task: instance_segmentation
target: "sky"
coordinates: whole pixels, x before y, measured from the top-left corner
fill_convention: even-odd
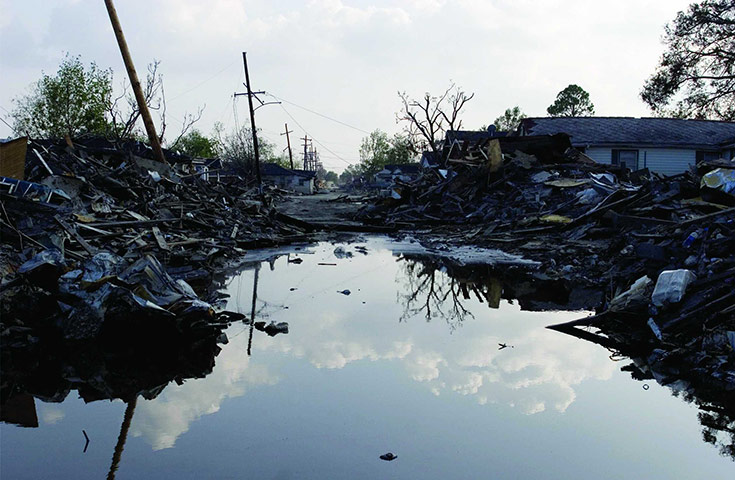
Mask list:
[[[247,51],[252,89],[268,93],[260,98],[282,103],[264,106],[256,111],[256,122],[264,138],[281,149],[287,146],[283,128],[287,122],[296,160],[304,136],[312,138],[325,168],[339,172],[359,160],[360,141],[377,128],[392,135],[402,130],[395,117],[401,106],[398,91],[404,91],[413,97],[442,93],[452,82],[475,96],[462,111],[463,128],[475,129],[493,122],[505,109],[517,105],[529,116],[543,116],[559,91],[573,83],[587,90],[599,116],[647,116],[651,113],[638,97],[644,82],[653,72],[664,49],[661,39],[664,25],[690,4],[690,0],[619,0],[612,2],[577,0],[314,0],[310,1],[212,0],[116,0],[115,5],[140,77],[150,62],[158,59],[164,80],[169,133],[180,129],[183,117],[204,106],[204,113],[196,128],[208,135],[217,121],[229,130],[249,122],[246,96],[234,98],[232,93],[245,91],[242,52]],[[25,94],[42,73],[54,74],[67,52],[114,71],[115,85],[121,85],[125,71],[104,4],[101,0],[0,0],[0,117],[9,123],[14,99]],[[12,136],[12,129],[0,122],[0,137]]]

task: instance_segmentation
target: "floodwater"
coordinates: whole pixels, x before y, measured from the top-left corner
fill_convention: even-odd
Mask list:
[[[226,285],[227,309],[250,315],[255,289],[255,321],[288,322],[288,332],[272,336],[238,321],[225,330],[229,341],[215,357],[212,372],[200,375],[189,372],[163,388],[136,398],[84,402],[75,390],[67,395],[54,394],[52,385],[44,400],[34,398],[37,428],[1,425],[0,476],[4,479],[85,478],[107,478],[401,479],[586,479],[590,478],[691,479],[732,478],[735,463],[704,440],[697,407],[652,380],[637,381],[620,368],[631,362],[599,346],[543,327],[588,315],[584,311],[527,311],[538,306],[523,285],[505,286],[494,277],[468,285],[463,276],[433,261],[415,261],[392,252],[385,240],[371,239],[337,246],[324,243],[272,258],[231,278]],[[393,462],[378,458],[389,451],[398,456]],[[522,300],[506,299],[509,289]]]

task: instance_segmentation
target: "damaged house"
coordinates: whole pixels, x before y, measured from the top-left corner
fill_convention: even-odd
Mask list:
[[[565,133],[569,135],[572,146],[581,151],[598,163],[617,165],[633,170],[647,168],[651,171],[666,175],[676,175],[687,170],[698,162],[723,158],[727,160],[735,160],[735,122],[664,118],[602,117],[556,117],[552,118],[527,118],[522,121],[518,132],[521,136]]]
[[[375,174],[375,181],[377,185],[385,187],[389,186],[397,179],[405,182],[409,182],[416,179],[420,172],[420,166],[417,162],[412,164],[386,164],[382,170]]]
[[[264,181],[270,183],[287,190],[292,190],[300,193],[309,194],[315,193],[316,187],[316,172],[303,170],[291,170],[274,163],[265,163],[261,165],[261,173]]]

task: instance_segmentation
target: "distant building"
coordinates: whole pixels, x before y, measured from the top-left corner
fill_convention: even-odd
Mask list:
[[[386,187],[390,185],[397,179],[408,182],[417,178],[420,172],[420,164],[416,163],[410,164],[389,164],[384,166],[383,170],[375,174],[375,184],[382,187]]]
[[[190,164],[191,174],[198,173],[198,177],[202,180],[207,181],[219,181],[222,170],[222,163],[220,159],[216,158],[193,158]]]
[[[274,163],[265,163],[261,165],[261,173],[263,181],[273,184],[281,188],[307,194],[313,194],[315,191],[316,172],[303,170],[291,170]]]
[[[603,117],[556,117],[552,118],[527,118],[522,121],[518,131],[518,135],[552,135],[564,132],[569,135],[572,146],[583,152],[598,163],[618,165],[633,170],[645,168],[666,175],[674,175],[685,171],[697,162],[722,158],[729,160],[735,159],[735,122],[661,118]]]

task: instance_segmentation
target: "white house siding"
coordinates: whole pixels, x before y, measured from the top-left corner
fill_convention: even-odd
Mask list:
[[[696,150],[664,148],[647,148],[621,147],[622,149],[631,150],[638,150],[638,169],[647,168],[653,172],[659,173],[665,175],[675,175],[684,172],[692,165],[694,165],[696,158]],[[604,164],[610,164],[612,157],[612,148],[590,147],[584,153],[597,162]]]
[[[641,150],[639,154],[639,168],[647,168],[654,172],[666,175],[674,175],[685,172],[691,166],[695,164],[696,160],[696,150],[672,149],[648,149],[646,150]],[[646,163],[642,163],[645,157]]]
[[[585,154],[594,160],[595,162],[603,164],[610,164],[612,157],[612,153],[610,148],[604,148],[592,147],[585,150]]]

